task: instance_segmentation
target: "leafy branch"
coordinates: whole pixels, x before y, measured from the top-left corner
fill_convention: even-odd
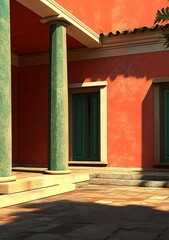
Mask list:
[[[162,10],[158,10],[155,18],[154,24],[158,23],[163,22],[169,21],[169,7],[165,8],[160,9]]]
[[[155,18],[154,24],[161,23],[163,23],[169,21],[169,7],[165,8],[160,9],[162,10],[158,10]],[[165,39],[166,39],[166,41],[164,45],[167,47],[165,48],[169,48],[169,30],[163,30],[163,34]]]

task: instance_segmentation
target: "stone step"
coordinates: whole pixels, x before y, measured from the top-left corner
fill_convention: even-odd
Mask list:
[[[100,185],[106,185],[123,186],[132,186],[149,187],[157,187],[164,188],[162,187],[169,188],[169,181],[160,181],[142,180],[137,180],[119,179],[114,179],[108,178],[110,179],[102,178],[96,178],[92,177],[89,183],[91,184]]]
[[[35,200],[52,196],[59,194],[65,193],[67,192],[74,191],[76,187],[74,183],[63,183],[61,184],[56,186],[52,186],[34,190],[15,193],[8,195],[1,195],[0,198],[0,208],[9,206],[26,202]]]
[[[83,174],[75,174],[57,175],[53,175],[43,174],[39,176],[31,177],[26,178],[18,179],[17,180],[12,182],[0,183],[0,194],[3,195],[16,193],[34,190],[36,189],[40,189],[53,186],[58,186],[61,184],[68,184],[80,182],[89,180],[89,174],[81,173]]]
[[[16,180],[16,181],[5,183],[1,183],[0,186],[0,208],[13,205],[22,203],[35,200],[52,196],[72,191],[76,189],[76,184],[83,182],[89,181],[90,178],[88,173],[80,173],[78,174],[74,173],[70,173],[72,174],[60,175],[53,175],[43,174],[36,176],[32,177],[28,177],[17,179]]]
[[[97,173],[91,174],[91,178],[96,178],[109,179],[113,179],[130,180],[143,180],[160,181],[169,181],[169,173],[163,173],[159,172],[161,173],[110,173]]]

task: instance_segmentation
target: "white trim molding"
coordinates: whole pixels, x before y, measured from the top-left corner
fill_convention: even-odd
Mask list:
[[[160,106],[161,105],[160,100],[161,91],[160,84],[162,84],[169,83],[169,76],[167,79],[167,77],[165,78],[156,78],[153,80],[154,88],[154,154],[155,164],[167,165],[169,163],[165,163],[161,162],[161,121],[160,117],[161,113]]]
[[[159,84],[154,84],[154,157],[155,163],[159,163],[160,161],[161,154],[159,153],[161,152],[160,145],[160,89]]]
[[[89,87],[100,87],[107,86],[107,81],[99,81],[97,82],[85,82],[81,83],[69,84],[68,87],[69,89],[74,88]]]
[[[29,9],[37,14],[42,17],[41,23],[42,21],[43,23],[43,18],[52,17],[57,17],[58,20],[62,20],[69,23],[70,25],[67,29],[67,34],[69,35],[86,46],[90,48],[95,48],[101,46],[100,40],[100,36],[86,25],[69,12],[56,2],[57,1],[51,0],[16,0],[20,3]]]
[[[136,45],[141,46],[139,45],[150,44],[160,42],[164,43],[164,38],[160,29],[156,30],[151,30],[153,31],[148,30],[144,32],[129,33],[116,35],[111,34],[113,35],[107,36],[101,35],[101,41],[104,46],[112,46],[112,43],[114,47],[123,47]]]
[[[157,31],[153,31],[146,33],[139,33],[122,35],[109,37],[102,37],[102,45],[100,48],[94,49],[81,49],[69,50],[68,53],[68,61],[75,61],[89,59],[103,58],[107,57],[120,56],[137,54],[153,52],[165,51],[169,51],[169,50],[164,47],[164,39],[162,34],[160,30],[155,30]]]
[[[96,82],[90,82],[73,84],[69,84],[68,86],[69,90],[69,131],[70,129],[69,136],[69,140],[70,152],[69,150],[70,159],[69,164],[71,160],[73,163],[72,154],[72,94],[74,93],[78,93],[91,92],[96,91],[100,93],[100,163],[105,164],[107,164],[107,81],[100,81]],[[97,162],[94,163],[97,164]]]

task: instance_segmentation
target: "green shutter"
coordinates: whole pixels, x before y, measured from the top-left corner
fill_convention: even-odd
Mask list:
[[[99,93],[95,92],[97,93],[93,93],[75,94],[73,96],[73,132],[73,160],[82,161],[99,161],[100,155],[100,120]]]
[[[163,89],[163,161],[165,162],[169,162],[169,89]]]
[[[88,138],[88,100],[87,95],[83,94],[75,94],[77,95],[73,95],[73,159],[76,160],[87,160],[88,154],[88,146],[87,142]]]
[[[90,95],[91,109],[91,133],[90,140],[91,144],[90,155],[91,160],[99,160],[99,152],[100,148],[99,147],[100,139],[100,135],[99,131],[100,129],[99,124],[100,126],[99,116],[100,112],[99,111],[99,94],[97,93],[93,93]]]

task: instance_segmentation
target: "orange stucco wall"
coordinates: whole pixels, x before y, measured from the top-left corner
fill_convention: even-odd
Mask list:
[[[167,51],[162,53],[139,54],[126,56],[70,62],[68,70],[69,83],[74,83],[88,81],[96,81],[107,80],[108,84],[108,158],[109,166],[124,167],[152,167],[154,159],[154,133],[153,104],[153,92],[152,79],[156,77],[165,77],[169,75],[168,61],[169,55]],[[49,65],[42,65],[18,68],[12,67],[12,101],[13,114],[12,118],[13,124],[13,163],[19,163],[41,165],[47,165],[48,139],[48,89]],[[92,29],[98,33],[138,27],[145,25],[152,25],[156,14],[157,9],[168,6],[168,0],[144,0],[140,1],[126,0],[105,0],[85,0],[55,0]],[[14,6],[19,6],[12,19],[11,27],[12,31],[12,52],[20,54],[39,52],[46,52],[49,48],[48,28],[44,24],[35,35],[39,21],[39,17],[21,6],[17,1],[11,1],[15,5],[11,5],[11,13]],[[26,27],[31,32],[24,36],[25,25],[19,19],[18,14],[19,8],[23,15],[22,17],[29,16]],[[31,40],[34,35],[34,41]]]
[[[165,60],[169,58],[169,51],[159,53],[140,54],[125,56],[80,61],[76,62],[70,62],[68,65],[68,71],[69,83],[77,83],[87,81],[98,81],[107,80],[108,84],[108,160],[109,166],[120,167],[145,167],[143,168],[153,167],[154,157],[154,145],[153,92],[152,80],[157,77],[165,77],[169,76],[168,62]],[[48,136],[48,65],[26,67],[20,68],[19,95],[19,152],[19,162],[27,164],[38,164],[43,165],[47,164]]]
[[[89,0],[54,0],[57,2],[91,28],[98,33],[103,32],[108,32],[121,29],[128,29],[137,27],[153,25],[154,20],[157,10],[163,7],[168,6],[168,0],[141,0],[143,1],[133,0],[93,0],[87,1]]]
[[[161,53],[154,53],[116,57],[75,62],[69,63],[69,80],[72,82],[95,81],[108,80],[108,165],[116,167],[145,167],[143,168],[153,167],[154,157],[154,126],[153,91],[152,80],[157,77],[165,77],[169,75],[168,62],[165,60],[169,58],[169,52],[165,52]],[[78,68],[76,67],[78,63]]]

